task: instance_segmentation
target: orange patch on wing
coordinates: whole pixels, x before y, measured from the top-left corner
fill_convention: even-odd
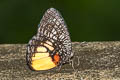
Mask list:
[[[60,57],[57,52],[54,56],[54,63],[56,64],[60,61]]]

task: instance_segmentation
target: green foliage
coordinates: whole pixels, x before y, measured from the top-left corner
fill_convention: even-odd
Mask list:
[[[71,34],[72,41],[107,41],[120,40],[119,33],[120,35],[120,4],[119,6],[120,1],[118,0],[1,0],[0,3],[0,43],[27,43],[30,38],[36,33],[38,27],[37,26],[39,23],[44,13],[48,8],[53,7],[60,11],[66,22],[68,26],[70,34]]]

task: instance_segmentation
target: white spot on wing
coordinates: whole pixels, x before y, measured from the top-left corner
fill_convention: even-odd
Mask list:
[[[56,24],[59,25],[59,22],[57,20]]]

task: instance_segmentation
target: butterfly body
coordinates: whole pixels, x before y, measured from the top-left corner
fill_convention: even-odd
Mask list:
[[[27,52],[26,56],[27,64],[34,70],[46,70],[51,69],[57,66],[61,66],[61,65],[66,63],[67,61],[68,63],[71,58],[72,57],[73,57],[71,41],[69,33],[66,25],[64,21],[64,20],[60,14],[56,9],[52,8],[51,8],[47,10],[44,15],[40,22],[37,33],[29,42],[27,48]]]

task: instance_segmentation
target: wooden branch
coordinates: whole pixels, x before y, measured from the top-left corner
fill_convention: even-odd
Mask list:
[[[0,79],[18,80],[32,80],[53,79],[71,79],[76,80],[74,79],[83,80],[120,80],[120,42],[118,41],[114,42],[77,42],[73,42],[73,46],[74,56],[73,61],[75,69],[74,71],[70,64],[63,65],[62,69],[59,71],[56,69],[44,72],[42,71],[32,71],[27,67],[25,58],[26,52],[26,44],[0,44]]]

